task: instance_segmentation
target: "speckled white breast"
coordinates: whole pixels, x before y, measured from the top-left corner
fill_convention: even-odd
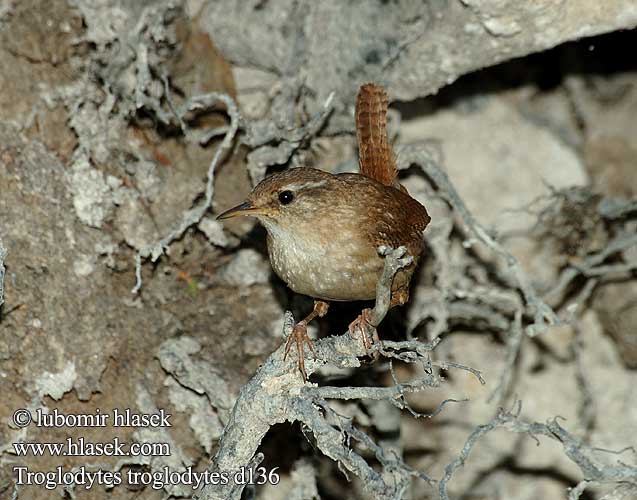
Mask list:
[[[293,291],[323,300],[335,301],[365,300],[374,298],[376,284],[382,272],[383,262],[372,246],[354,242],[344,238],[342,234],[319,235],[316,231],[309,230],[290,232],[274,224],[265,222],[268,233],[268,249],[271,263],[276,273]]]

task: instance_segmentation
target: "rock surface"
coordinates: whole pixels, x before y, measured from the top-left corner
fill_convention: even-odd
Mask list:
[[[161,471],[164,466],[205,468],[217,450],[240,390],[282,341],[284,307],[303,317],[312,303],[294,298],[270,271],[262,231],[250,219],[218,222],[213,215],[244,200],[252,182],[269,169],[307,164],[335,172],[357,169],[352,113],[357,84],[373,79],[387,85],[391,96],[390,133],[400,144],[435,142],[440,162],[474,217],[515,255],[540,295],[555,286],[568,270],[580,270],[612,241],[635,232],[635,208],[604,219],[594,205],[576,212],[568,229],[573,252],[563,251],[546,233],[530,231],[553,191],[579,185],[586,201],[609,198],[618,207],[636,195],[637,68],[629,61],[614,67],[612,41],[623,48],[635,45],[635,31],[585,42],[464,77],[449,88],[443,88],[465,74],[574,39],[637,25],[637,7],[632,0],[553,2],[458,0],[366,2],[255,1],[5,0],[0,3],[0,394],[0,498],[13,498],[16,464],[43,471],[87,465],[112,470]],[[436,417],[418,419],[384,399],[373,404],[356,400],[330,403],[378,442],[398,453],[411,465],[439,479],[474,429],[492,419],[499,403],[510,408],[520,398],[523,418],[540,423],[561,415],[568,430],[596,448],[622,449],[637,431],[635,391],[635,245],[612,252],[570,282],[555,306],[564,323],[535,338],[515,336],[515,315],[523,299],[503,260],[473,240],[438,187],[414,167],[401,172],[401,183],[430,210],[433,220],[427,232],[427,255],[414,282],[410,304],[385,320],[379,331],[383,340],[442,334],[444,340],[433,353],[434,362],[453,361],[482,370],[485,386],[471,373],[443,368],[444,384],[407,396],[415,411],[432,412],[446,397],[470,401],[446,405]],[[558,443],[499,430],[482,439],[449,485],[450,496],[511,499],[564,498],[582,475]],[[271,429],[262,444],[266,468],[280,467],[282,483],[256,489],[256,498],[370,497],[361,482],[346,483],[334,460],[314,451],[314,430],[283,424]],[[210,92],[224,93],[238,101],[243,117],[238,135],[216,169],[212,210],[167,244],[158,260],[142,259],[140,293],[132,294],[137,253],[171,232],[204,198],[209,167],[230,122],[222,105],[179,112],[192,96]],[[79,414],[124,410],[171,413],[171,428],[17,428],[10,420],[18,408]],[[16,457],[13,442],[61,442],[68,437],[99,443],[113,438],[169,443],[169,457]],[[353,369],[325,366],[319,386],[390,386],[415,374],[409,364],[376,362]],[[192,494],[186,485],[139,491],[132,487],[78,487],[65,493],[36,486],[19,488],[19,498],[149,498]],[[313,332],[339,334],[360,311],[360,305],[335,305]],[[632,499],[633,484],[594,486],[586,499]],[[435,498],[435,489],[416,479],[404,498]],[[374,465],[374,455],[351,441],[354,450]],[[600,463],[615,463],[618,456],[597,452]],[[334,90],[331,113],[321,108]],[[271,390],[284,382],[275,379],[260,389]],[[507,376],[502,393],[491,395]],[[607,274],[603,266],[624,267]]]

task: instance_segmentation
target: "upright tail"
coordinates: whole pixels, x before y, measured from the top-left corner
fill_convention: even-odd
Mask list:
[[[389,186],[398,184],[395,181],[397,172],[395,159],[387,132],[387,120],[388,96],[383,87],[372,83],[361,85],[357,98],[355,114],[359,152],[359,162],[361,174]]]

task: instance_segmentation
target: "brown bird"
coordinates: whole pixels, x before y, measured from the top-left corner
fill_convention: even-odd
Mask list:
[[[375,298],[376,286],[384,268],[384,260],[378,253],[378,246],[385,245],[395,248],[404,245],[414,262],[396,273],[392,286],[391,306],[404,304],[409,299],[409,283],[422,250],[422,234],[430,220],[427,210],[396,181],[396,165],[386,131],[387,95],[382,87],[367,83],[360,88],[356,109],[356,119],[360,161],[360,173],[332,174],[312,168],[293,168],[267,177],[254,188],[245,202],[220,214],[217,219],[246,215],[257,217],[267,231],[267,244],[270,261],[275,272],[295,292],[313,297],[315,301],[313,311],[295,326],[286,346],[286,357],[293,342],[297,344],[299,368],[305,380],[303,341],[315,352],[307,333],[307,325],[312,319],[326,315],[329,301],[369,300]],[[371,346],[365,328],[370,310],[366,308],[349,327],[352,336],[358,326],[366,349]]]

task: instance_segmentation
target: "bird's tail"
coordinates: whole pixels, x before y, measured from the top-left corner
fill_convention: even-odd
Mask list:
[[[395,185],[397,171],[395,158],[388,138],[387,123],[388,96],[383,87],[372,83],[361,85],[358,93],[355,114],[359,152],[360,173],[381,183],[388,186]]]

